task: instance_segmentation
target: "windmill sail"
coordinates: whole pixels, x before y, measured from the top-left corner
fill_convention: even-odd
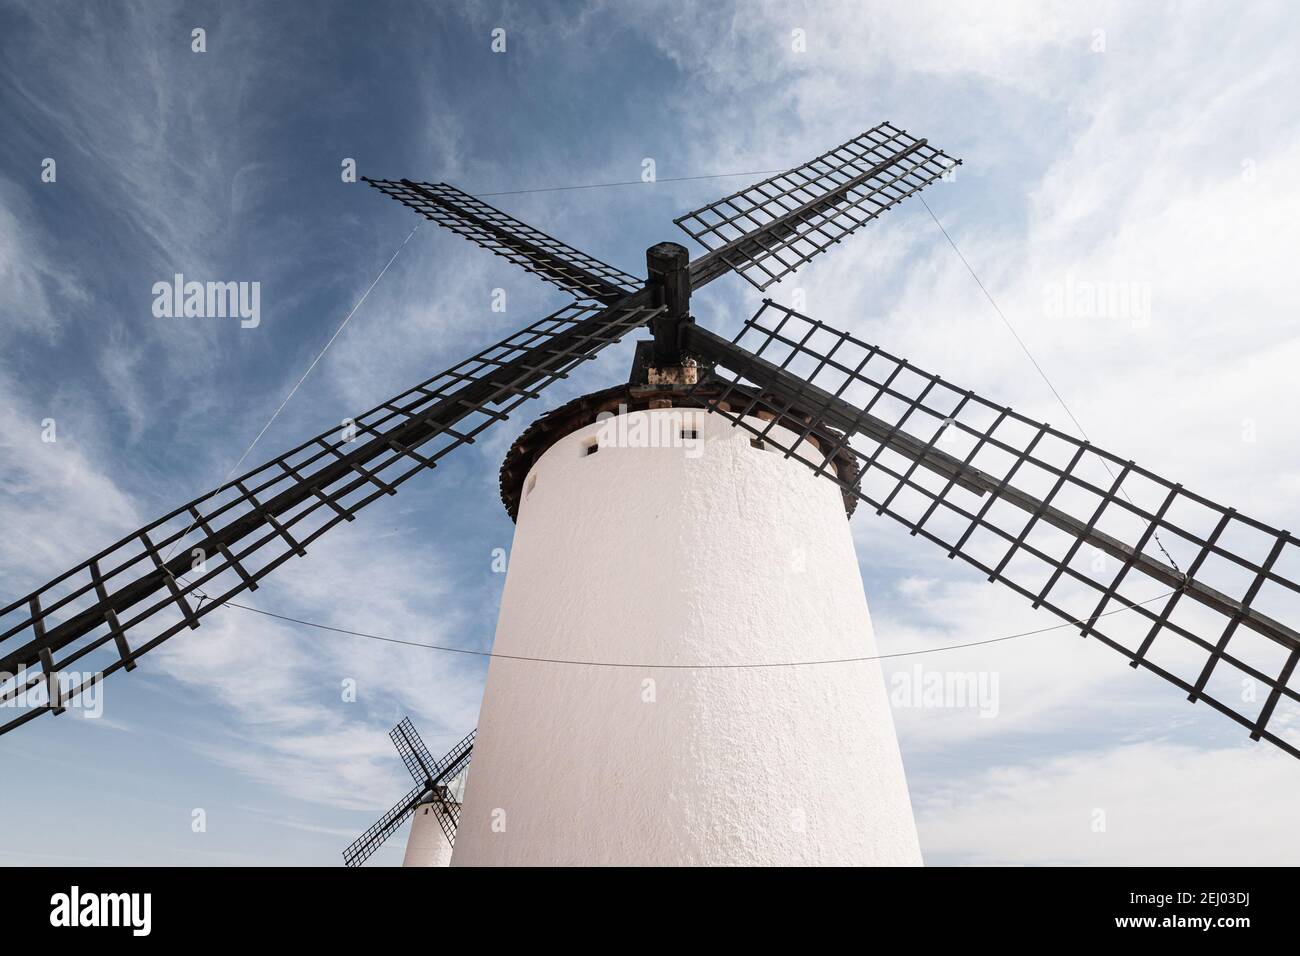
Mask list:
[[[424,803],[435,802],[438,808],[438,821],[449,844],[454,845],[460,810],[460,793],[455,781],[462,781],[471,759],[476,730],[472,731],[439,760],[434,760],[408,718],[404,718],[390,733],[390,737],[417,785],[342,852],[346,866],[361,866]]]
[[[366,179],[369,184],[429,219],[465,237],[580,298],[611,302],[639,289],[644,284],[641,280],[604,263],[448,184]]]
[[[1263,739],[1300,758],[1300,749],[1279,734],[1296,715],[1300,694],[1290,685],[1300,656],[1300,635],[1282,620],[1295,620],[1300,592],[1300,542],[1292,535],[1209,500],[1125,459],[1003,407],[823,323],[767,300],[732,343],[695,326],[687,328],[687,350],[714,366],[714,380],[731,386],[707,401],[710,408],[755,434],[758,441],[796,457],[867,504],[1017,592],[1035,607],[1043,606],[1129,659],[1130,665],[1153,672],[1248,729],[1252,739]],[[859,476],[847,484],[833,465],[846,451],[859,461]],[[1281,707],[1289,712],[1275,732],[1268,729]],[[1250,693],[1256,681],[1265,693]]]
[[[419,736],[408,716],[402,720],[389,734],[390,738],[415,782],[420,783],[431,781],[435,773],[436,762]]]
[[[0,610],[0,704],[28,703],[0,726],[0,735],[45,712],[62,712],[62,702],[119,669],[132,669],[137,659],[184,628],[197,628],[202,618],[295,555],[303,555],[314,540],[382,495],[392,495],[411,476],[434,467],[443,456],[468,442],[545,387],[657,315],[641,292],[607,308],[587,300],[565,307],[432,378],[163,516]],[[69,687],[62,681],[75,663],[79,674],[96,668]]]
[[[413,789],[391,808],[373,825],[343,851],[345,865],[354,867],[362,864],[386,842],[388,838],[400,828],[426,799],[428,791],[426,787],[422,785]]]
[[[961,163],[942,151],[886,122],[803,164],[674,219],[675,223],[711,252],[691,265],[692,283],[697,288],[731,268],[760,290],[769,287]]]

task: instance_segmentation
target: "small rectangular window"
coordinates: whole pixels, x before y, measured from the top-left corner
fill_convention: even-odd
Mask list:
[[[694,440],[699,437],[697,429],[692,428],[683,428],[680,433],[681,440]]]
[[[599,450],[599,441],[593,439],[584,446],[583,455],[588,456],[596,454]]]

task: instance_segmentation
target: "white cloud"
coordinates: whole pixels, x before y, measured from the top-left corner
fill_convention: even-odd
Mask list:
[[[924,855],[930,864],[1025,865],[1291,865],[1300,853],[1300,830],[1286,825],[1293,791],[1300,782],[1300,767],[1294,759],[1263,746],[1246,744],[1214,750],[1154,742],[1126,745],[1105,752],[1084,751],[971,773],[921,794],[912,786]]]
[[[433,750],[439,750],[438,740],[463,736],[476,722],[480,675],[460,656],[307,628],[238,608],[230,608],[208,615],[195,637],[174,639],[155,651],[150,660],[186,688],[186,705],[207,708],[214,701],[232,715],[223,741],[202,748],[211,757],[291,797],[342,808],[376,810],[410,787],[394,790],[395,753],[385,733],[402,715],[411,714]],[[317,541],[308,560],[289,562],[256,593],[238,598],[239,603],[346,629],[420,643],[465,646],[456,605],[450,605],[435,551],[426,546],[339,529],[331,538]],[[356,702],[344,702],[345,680],[356,692]]]
[[[75,414],[63,414],[67,406],[35,408],[20,399],[6,369],[0,366],[0,462],[4,462],[4,481],[0,483],[0,511],[5,532],[0,538],[0,566],[16,592],[21,581],[32,587],[143,524],[133,502],[100,467],[104,447],[92,428],[78,429],[77,424],[92,420]],[[50,434],[43,423],[53,418],[53,441],[45,441],[41,436]]]

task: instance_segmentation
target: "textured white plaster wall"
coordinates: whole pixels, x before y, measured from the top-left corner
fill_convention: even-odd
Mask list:
[[[412,824],[402,865],[407,867],[418,866],[446,867],[450,865],[452,854],[452,846],[448,841],[438,821],[439,808],[434,803],[418,806],[412,819]]]
[[[749,434],[701,411],[693,424],[702,438],[692,447],[603,447],[593,456],[583,451],[608,425],[593,424],[559,441],[538,460],[527,480],[512,548],[494,649],[499,654],[636,664],[629,667],[597,667],[492,659],[453,864],[920,864],[920,852],[885,688],[877,662],[736,669],[670,669],[653,664],[742,664],[860,657],[877,653],[839,489],[778,452],[752,448]],[[682,410],[668,409],[622,415],[630,436],[638,424],[680,423]]]

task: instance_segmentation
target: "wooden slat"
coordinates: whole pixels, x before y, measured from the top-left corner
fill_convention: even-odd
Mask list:
[[[89,565],[97,596],[101,605],[104,609],[104,615],[120,657],[124,663],[124,668],[128,671],[134,670],[138,666],[131,656],[131,649],[116,613],[109,603],[108,596],[97,561],[92,560]]]
[[[180,589],[175,578],[169,570],[146,531],[142,529],[139,533],[140,538],[145,546],[147,552],[157,568],[162,572],[165,584],[192,629],[197,629],[199,622],[184,594]]]

